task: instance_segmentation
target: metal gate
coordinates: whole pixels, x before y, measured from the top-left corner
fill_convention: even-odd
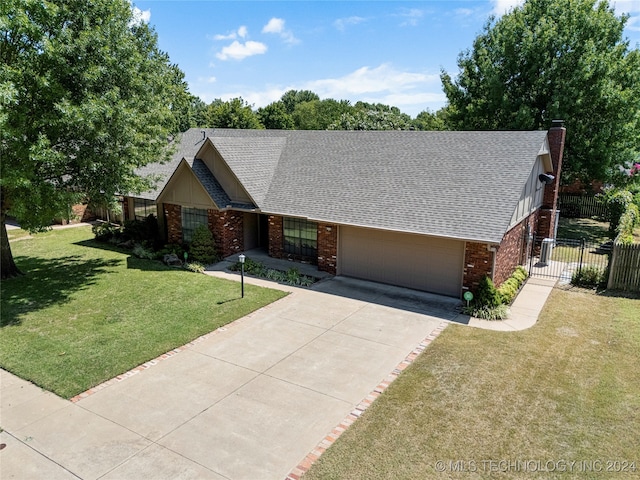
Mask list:
[[[587,242],[584,238],[580,240],[557,238],[553,239],[534,236],[530,244],[529,267],[530,276],[537,277],[558,278],[560,284],[569,284],[574,275],[586,269],[595,270],[606,274],[608,269],[610,256],[612,251],[612,242],[600,243]]]

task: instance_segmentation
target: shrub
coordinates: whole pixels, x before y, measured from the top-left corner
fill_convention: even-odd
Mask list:
[[[160,248],[160,234],[157,219],[152,213],[143,220],[128,220],[124,222],[123,236],[125,240],[132,240],[137,243],[142,243],[147,245],[154,249]]]
[[[607,209],[607,219],[609,222],[609,233],[612,238],[615,238],[621,217],[633,200],[633,194],[627,190],[614,188],[606,188],[604,193],[598,195],[598,197],[605,205]]]
[[[204,273],[205,269],[205,266],[200,263],[196,262],[189,262],[184,264],[185,269],[195,273]]]
[[[630,203],[625,211],[621,216],[618,226],[616,230],[618,235],[616,240],[624,244],[630,244],[634,243],[634,238],[633,234],[634,230],[640,223],[640,212],[637,205],[634,203]]]
[[[92,232],[94,235],[96,240],[101,241],[108,242],[113,238],[117,238],[121,232],[121,226],[109,223],[98,223],[92,226]]]
[[[500,295],[502,303],[509,304],[513,301],[521,286],[528,277],[527,271],[522,266],[518,266],[511,276],[497,289]]]
[[[498,306],[502,303],[502,299],[493,282],[488,276],[484,276],[481,280],[474,299],[474,306],[481,307],[488,307],[492,308]]]
[[[477,306],[467,307],[463,308],[463,313],[472,316],[476,318],[488,320],[503,320],[507,318],[509,313],[508,307],[503,304],[494,307],[484,306]]]
[[[571,283],[573,285],[586,288],[595,288],[603,286],[606,281],[606,270],[595,266],[589,265],[573,273]]]
[[[285,283],[294,286],[309,286],[315,283],[316,279],[309,276],[300,274],[297,268],[293,267],[285,272],[276,269],[268,268],[261,262],[253,260],[247,257],[245,260],[244,269],[245,273],[253,275],[262,278],[281,283]],[[241,266],[240,262],[237,262],[228,268],[232,271],[241,271]]]
[[[178,258],[183,259],[184,257],[185,250],[183,246],[178,244],[166,244],[162,249],[158,251],[157,258],[163,258],[167,254],[175,254]]]
[[[218,258],[212,234],[206,225],[201,224],[194,230],[189,249],[189,255],[194,261],[203,263],[204,264],[210,264],[216,262]]]
[[[135,244],[135,245],[132,252],[136,257],[143,259],[155,259],[157,255],[153,251],[146,248],[141,244]]]

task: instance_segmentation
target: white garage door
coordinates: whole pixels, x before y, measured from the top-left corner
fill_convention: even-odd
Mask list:
[[[443,239],[411,234],[399,233],[353,227],[340,227],[339,233],[338,274],[452,296],[459,297],[461,292],[464,252],[464,241]]]

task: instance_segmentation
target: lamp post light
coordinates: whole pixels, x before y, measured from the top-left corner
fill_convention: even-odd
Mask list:
[[[244,298],[244,268],[245,258],[246,258],[244,254],[240,254],[239,257],[239,261],[241,265],[241,298]]]

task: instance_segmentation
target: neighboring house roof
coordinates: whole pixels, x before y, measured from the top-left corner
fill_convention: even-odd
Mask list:
[[[511,218],[534,164],[545,145],[547,131],[513,132],[318,131],[237,130],[216,129],[204,131],[262,212],[290,216],[306,217],[312,220],[470,240],[499,243],[509,226]],[[191,129],[183,135],[181,150],[195,156],[194,147],[202,144],[202,129]],[[185,157],[193,169],[194,159]]]

